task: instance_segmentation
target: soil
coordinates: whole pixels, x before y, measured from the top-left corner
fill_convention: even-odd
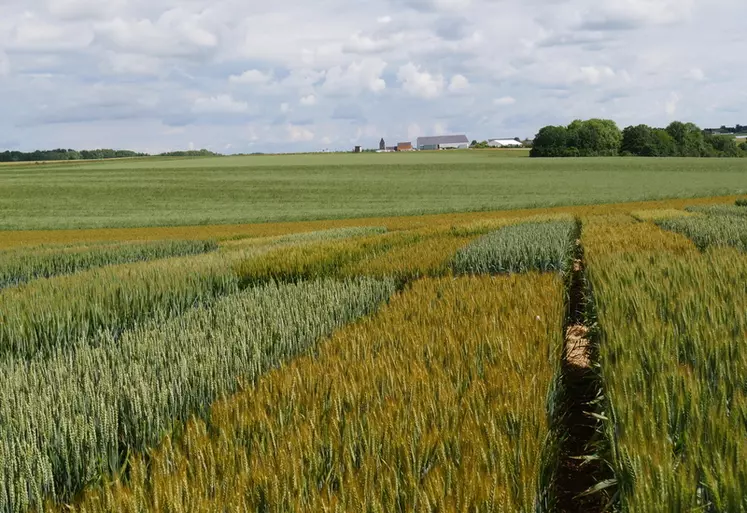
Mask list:
[[[585,288],[583,251],[580,241],[577,241],[577,258],[574,262],[569,294],[569,316],[565,332],[565,348],[562,366],[563,384],[567,398],[560,426],[566,435],[561,446],[555,491],[558,513],[595,513],[604,511],[609,499],[605,492],[579,497],[584,492],[609,477],[607,468],[601,461],[588,461],[581,458],[594,452],[592,445],[597,435],[598,421],[590,414],[595,408],[593,404],[600,386],[597,375],[592,369],[595,353],[589,327],[584,323],[587,294]]]

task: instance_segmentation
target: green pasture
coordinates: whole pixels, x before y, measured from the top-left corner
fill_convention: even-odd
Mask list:
[[[387,154],[329,154],[203,158],[153,158],[106,161],[10,165],[0,166],[0,230],[120,227],[242,223],[405,215],[466,211],[493,210],[738,194],[747,193],[747,162],[741,159],[656,159],[634,158],[528,159],[525,151],[483,151],[424,152]]]

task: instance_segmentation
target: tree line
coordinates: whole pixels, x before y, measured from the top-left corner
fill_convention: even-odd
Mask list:
[[[10,151],[0,152],[0,162],[25,162],[58,161],[91,160],[97,160],[119,158],[148,157],[150,154],[124,150],[103,149],[89,150],[56,149],[52,150],[38,150],[31,152]],[[218,156],[219,154],[203,149],[204,150],[176,151],[159,154],[158,156],[171,157],[187,157],[210,156]]]
[[[665,128],[654,128],[644,124],[628,127],[621,131],[613,120],[591,119],[589,120],[576,120],[567,126],[547,126],[541,129],[535,138],[530,156],[535,157],[635,156],[656,157],[747,157],[747,142],[739,144],[733,136],[707,133],[693,123],[673,122]]]

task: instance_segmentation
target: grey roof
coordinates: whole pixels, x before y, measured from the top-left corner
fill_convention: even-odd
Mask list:
[[[447,136],[421,137],[417,139],[417,147],[428,146],[436,146],[442,144],[462,144],[464,143],[469,144],[469,141],[466,135],[451,135]]]

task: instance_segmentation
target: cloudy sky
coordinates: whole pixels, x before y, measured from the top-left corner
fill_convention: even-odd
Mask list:
[[[622,126],[642,122],[661,126],[674,119],[690,120],[705,126],[747,122],[747,1],[731,0],[279,0],[0,0],[0,149],[118,147],[153,152],[193,147],[228,153],[262,151],[296,151],[376,145],[382,136],[392,143],[425,135],[465,132],[471,139],[532,136],[542,125],[586,117],[610,117]]]

